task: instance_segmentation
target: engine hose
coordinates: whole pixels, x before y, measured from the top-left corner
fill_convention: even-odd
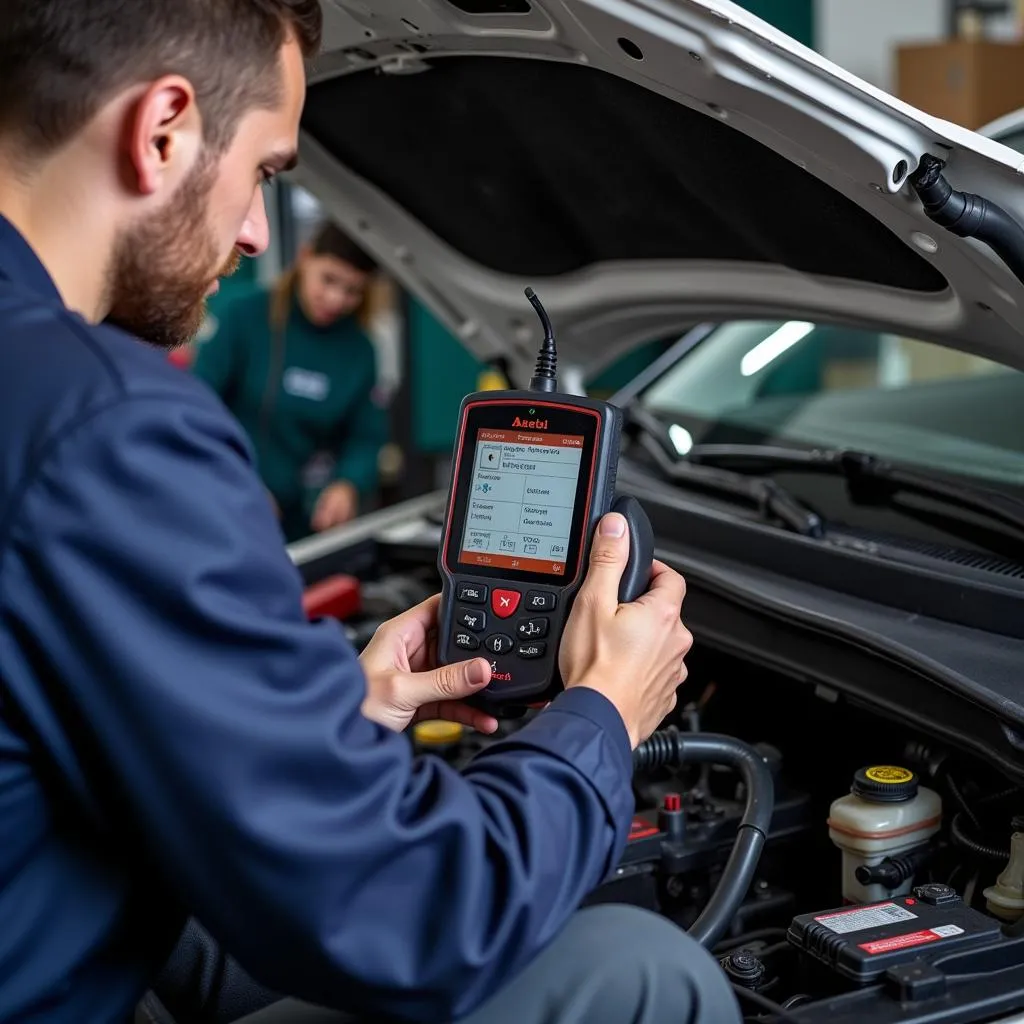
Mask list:
[[[953,816],[950,826],[950,835],[955,845],[967,852],[984,859],[1004,863],[1010,858],[1010,852],[1008,848],[1002,849],[986,845],[975,840],[965,832],[963,821],[963,812],[959,812]]]
[[[810,995],[801,993],[793,996],[781,1003],[781,1007],[788,1010],[796,1007],[813,999]]]
[[[971,822],[974,828],[981,831],[981,823],[974,811],[970,808],[959,787],[955,782],[948,770],[945,775],[945,781],[949,790],[960,810]]]
[[[774,806],[774,787],[772,777],[763,756],[752,746],[729,736],[707,733],[683,733],[673,726],[657,732],[634,750],[634,771],[642,771],[660,767],[680,767],[684,764],[698,763],[728,766],[738,770],[746,790],[746,807],[739,827],[755,828],[766,836],[770,827]]]
[[[1019,280],[1024,282],[1024,229],[1002,208],[978,195],[954,190],[942,174],[943,162],[926,153],[911,180],[912,185],[922,202],[925,214],[934,222],[961,237],[974,238],[986,244],[996,253]]]
[[[648,739],[637,746],[633,754],[633,762],[634,772],[648,770],[661,767],[679,767],[683,764],[682,751],[682,734],[677,727],[671,726],[666,729],[654,732]]]
[[[774,806],[774,786],[771,774],[762,755],[750,745],[728,736],[713,734],[683,734],[675,726],[655,733],[634,751],[634,770],[647,770],[658,767],[700,763],[729,766],[737,770],[744,784],[746,795],[746,804],[734,844],[717,887],[699,916],[688,931],[689,935],[707,948],[713,947],[724,935],[751,886],[770,827]]]

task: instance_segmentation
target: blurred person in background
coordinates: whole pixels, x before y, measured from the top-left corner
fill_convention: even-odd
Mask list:
[[[378,487],[378,454],[388,438],[387,415],[377,390],[377,359],[366,329],[371,318],[377,266],[334,224],[324,223],[275,287],[236,299],[223,310],[215,335],[199,346],[192,371],[215,390],[253,442],[259,472],[272,499],[287,542],[349,522],[374,498]]]

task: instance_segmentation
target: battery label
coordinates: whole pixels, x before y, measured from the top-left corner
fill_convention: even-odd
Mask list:
[[[642,818],[634,817],[631,824],[630,832],[628,836],[628,841],[634,841],[652,836],[658,834],[659,830],[658,828]]]
[[[886,926],[895,923],[916,919],[917,915],[893,903],[886,903],[816,917],[815,921],[837,933],[842,934]]]
[[[858,946],[870,955],[876,955],[926,944],[956,935],[963,934],[963,929],[954,925],[948,925],[864,943]]]

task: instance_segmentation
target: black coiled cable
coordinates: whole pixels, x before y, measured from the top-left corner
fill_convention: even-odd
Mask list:
[[[968,821],[980,831],[984,816],[982,812],[1010,798],[1019,796],[1019,791],[1014,787],[986,795],[975,801],[975,808],[970,808],[962,793],[947,774],[947,784],[951,784],[950,789],[960,809],[952,818],[950,824],[950,838],[954,845],[968,853],[989,861],[1004,863],[1010,858],[1010,850],[1008,846],[1004,848],[989,845],[974,838],[968,830]]]
[[[1009,848],[999,848],[987,845],[976,840],[967,833],[964,828],[964,815],[962,811],[955,814],[950,824],[950,836],[955,845],[967,852],[984,859],[1001,863],[1008,861],[1010,854]]]

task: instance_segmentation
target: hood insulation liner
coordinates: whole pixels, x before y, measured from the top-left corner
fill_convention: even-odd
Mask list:
[[[431,60],[429,71],[405,76],[366,71],[324,81],[310,87],[303,127],[345,166],[386,193],[435,235],[470,259],[490,269],[532,279],[564,274],[604,261],[673,259],[754,261],[781,264],[801,272],[852,279],[919,292],[937,292],[947,287],[941,274],[868,213],[818,179],[722,121],[694,111],[617,76],[583,66],[518,58],[452,57]]]

